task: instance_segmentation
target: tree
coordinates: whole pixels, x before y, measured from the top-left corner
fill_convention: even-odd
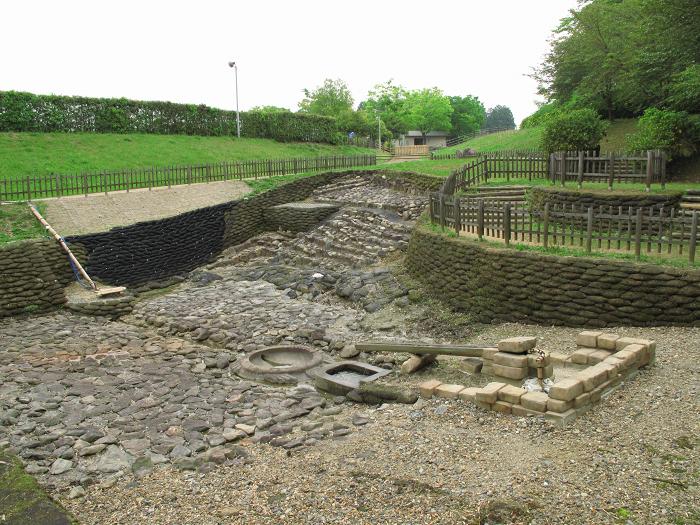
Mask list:
[[[341,79],[334,80],[330,79],[326,79],[323,84],[312,91],[304,89],[305,98],[299,103],[300,112],[310,113],[338,118],[342,114],[349,111],[352,111],[354,102],[347,84]]]
[[[592,109],[580,109],[556,114],[549,119],[544,125],[540,146],[545,152],[550,153],[557,151],[570,151],[591,150],[596,148],[605,134],[608,124],[601,120],[597,112]]]
[[[360,104],[359,109],[365,111],[370,114],[380,117],[382,122],[392,133],[398,135],[408,132],[407,110],[406,106],[407,90],[399,85],[394,85],[390,80],[382,84],[377,84],[368,94],[368,99]]]
[[[506,106],[502,105],[497,105],[486,112],[485,129],[514,129],[515,125],[514,118],[511,110]]]
[[[263,106],[256,106],[250,109],[249,112],[266,113],[291,113],[291,109],[269,105],[265,105]]]
[[[407,94],[405,103],[406,107],[406,121],[410,129],[421,131],[424,140],[428,132],[440,130],[449,132],[451,128],[451,117],[453,110],[449,100],[438,88],[426,89],[411,91]]]
[[[484,107],[477,97],[469,96],[464,97],[454,96],[450,96],[449,100],[453,110],[451,121],[452,128],[451,135],[455,137],[475,132],[481,129],[486,119],[486,112]]]
[[[688,113],[652,108],[648,108],[639,120],[637,133],[627,137],[628,150],[665,149],[671,157],[687,157],[692,155],[700,149],[700,119],[691,117]]]

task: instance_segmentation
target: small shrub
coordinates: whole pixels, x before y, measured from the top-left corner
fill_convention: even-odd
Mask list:
[[[523,129],[533,128],[543,126],[553,118],[559,115],[561,111],[561,106],[556,103],[546,103],[548,104],[543,104],[532,114],[522,120],[520,128]]]
[[[541,149],[548,153],[559,151],[590,150],[596,148],[605,134],[608,124],[601,119],[595,110],[589,109],[582,109],[561,113],[553,116],[545,123],[540,142]]]
[[[627,146],[629,150],[663,149],[672,157],[688,157],[700,150],[700,123],[696,117],[692,117],[688,113],[681,111],[664,110],[656,108],[649,108],[639,120],[637,133],[627,136]]]

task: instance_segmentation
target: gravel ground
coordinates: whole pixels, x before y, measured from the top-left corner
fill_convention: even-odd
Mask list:
[[[700,472],[700,389],[698,356],[700,329],[687,328],[621,328],[610,332],[656,339],[659,347],[656,366],[641,373],[567,428],[555,428],[536,418],[519,418],[486,412],[463,402],[439,400],[419,401],[416,406],[353,407],[370,422],[349,436],[320,443],[316,446],[287,451],[260,444],[247,444],[253,461],[220,467],[210,472],[181,472],[168,467],[159,468],[144,478],[122,477],[112,488],[88,487],[84,500],[68,500],[64,492],[56,495],[83,524],[211,524],[228,523],[265,524],[290,523],[424,524],[519,523],[546,524],[660,523],[683,524],[700,523],[698,479]],[[576,329],[507,325],[470,328],[472,341],[493,341],[512,334],[537,334],[544,349],[571,351]],[[411,378],[411,382],[454,374],[453,362],[447,360]]]
[[[106,231],[114,227],[173,216],[202,207],[211,206],[240,198],[251,191],[248,185],[240,180],[202,184],[155,188],[139,190],[112,192],[108,194],[91,194],[87,197],[83,196],[75,196],[47,199],[43,201],[46,205],[46,219],[61,235],[76,235]]]

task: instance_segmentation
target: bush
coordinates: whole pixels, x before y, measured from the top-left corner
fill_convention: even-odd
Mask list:
[[[559,151],[591,150],[597,148],[607,129],[608,124],[601,119],[595,110],[589,109],[582,109],[560,113],[553,116],[545,123],[540,142],[541,148],[548,153]]]
[[[0,92],[0,131],[35,132],[84,132],[178,134],[211,136],[216,135],[234,135],[236,131],[236,113],[200,105],[178,104],[167,102],[133,101],[135,100],[35,95],[28,92]],[[241,112],[241,136],[253,138],[269,138],[284,142],[323,142],[334,143],[336,139],[336,122],[333,118],[315,115],[286,112],[255,112]]]
[[[533,128],[542,126],[561,112],[561,106],[556,103],[547,103],[539,106],[539,108],[534,113],[523,119],[520,125],[521,129]]]
[[[691,116],[685,112],[679,112],[654,108],[649,108],[639,120],[637,133],[627,136],[627,145],[629,150],[663,149],[668,153],[669,158],[678,157],[690,157],[700,149],[700,123],[696,117]]]

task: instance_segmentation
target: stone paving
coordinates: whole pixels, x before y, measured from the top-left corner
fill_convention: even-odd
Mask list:
[[[132,313],[118,321],[79,315],[67,311],[41,316],[3,320],[0,331],[0,447],[6,445],[25,462],[27,471],[53,490],[70,492],[69,497],[81,497],[84,486],[95,483],[108,487],[124,474],[143,476],[159,464],[170,464],[180,469],[204,472],[220,464],[231,465],[251,461],[245,444],[265,443],[290,449],[348,435],[354,427],[366,424],[368,419],[350,413],[343,398],[324,397],[308,384],[286,387],[257,384],[235,376],[237,358],[262,347],[280,344],[304,344],[322,349],[329,359],[357,356],[353,343],[360,338],[396,336],[406,329],[395,323],[366,323],[366,317],[391,304],[406,305],[408,291],[388,269],[378,266],[385,257],[404,251],[413,225],[398,215],[421,205],[419,201],[394,191],[392,196],[399,204],[392,210],[348,206],[311,231],[299,234],[268,233],[225,252],[217,262],[195,272],[172,289],[139,299]],[[385,190],[384,199],[390,199],[393,190]],[[382,364],[393,368],[393,359]]]

